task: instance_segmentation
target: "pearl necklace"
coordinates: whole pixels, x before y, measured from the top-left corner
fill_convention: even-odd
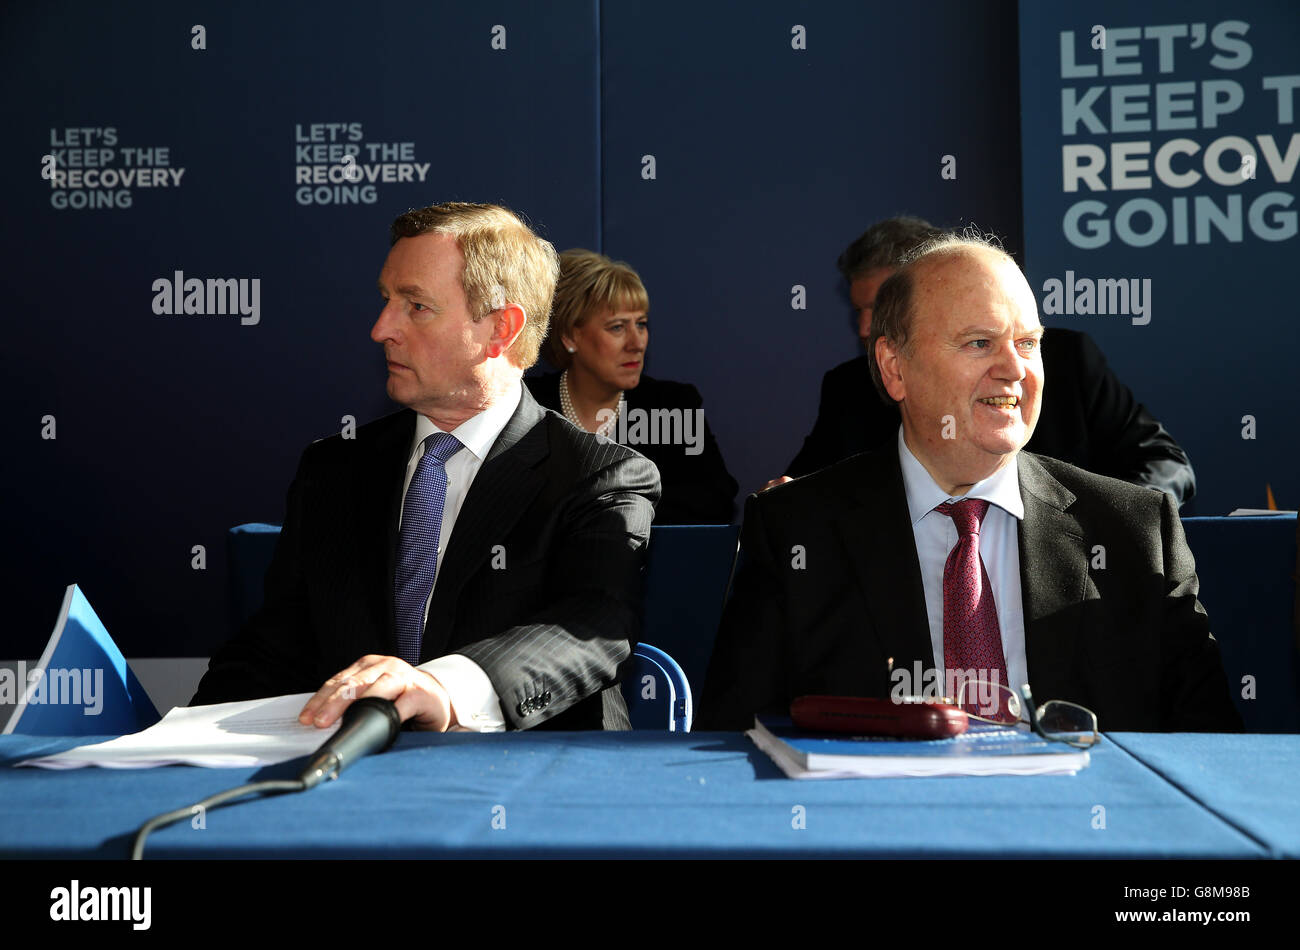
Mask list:
[[[559,389],[560,401],[563,414],[567,420],[577,427],[585,430],[585,427],[573,403],[569,383],[569,372],[566,368],[561,375]],[[600,436],[610,437],[616,426],[619,414],[622,408],[624,391],[619,391],[617,399],[617,407],[609,418],[598,426],[594,433]]]

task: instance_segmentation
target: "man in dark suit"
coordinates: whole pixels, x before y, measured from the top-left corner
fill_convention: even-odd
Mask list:
[[[379,696],[395,700],[400,715],[423,729],[629,728],[617,681],[639,632],[641,571],[660,480],[652,464],[630,450],[580,431],[538,406],[521,383],[522,371],[537,359],[558,271],[554,249],[502,207],[453,203],[405,213],[393,223],[392,246],[378,281],[385,304],[371,334],[388,359],[388,395],[408,409],[358,429],[354,438],[333,437],[308,446],[289,492],[284,526],[266,582],[265,604],[234,640],[216,653],[193,701],[200,704],[316,690],[299,719],[328,727],[356,697]]]
[[[783,712],[795,696],[813,694],[880,696],[925,693],[925,678],[948,684],[954,671],[1017,688],[1031,682],[1036,698],[1073,701],[1096,712],[1102,730],[1238,730],[1240,725],[1198,591],[1193,561],[1172,498],[1021,450],[1037,425],[1045,372],[1039,349],[1043,334],[1033,293],[1011,258],[983,242],[948,236],[924,246],[879,288],[871,333],[876,387],[898,404],[902,423],[891,445],[753,496],[747,504],[742,540],[743,562],[718,635],[697,720],[697,729],[747,729],[755,712]]]
[[[1165,491],[1181,505],[1195,494],[1195,476],[1185,451],[1108,367],[1101,351],[1085,333],[1064,328],[1048,329],[1042,360],[1053,385],[1042,404],[1042,417],[1026,449],[1102,474]],[[880,399],[871,380],[868,354],[834,367],[824,377],[816,421],[803,446],[787,468],[786,475],[798,478],[852,455],[890,443],[900,423],[897,407]],[[919,218],[897,217],[875,224],[844,251],[838,262],[858,318],[858,333],[864,344],[869,337],[876,294],[903,254],[943,232]]]

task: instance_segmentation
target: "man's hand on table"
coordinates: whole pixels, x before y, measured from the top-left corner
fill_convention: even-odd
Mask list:
[[[450,697],[440,682],[432,675],[392,656],[367,655],[329,679],[306,704],[299,716],[299,722],[323,728],[332,726],[354,700],[369,696],[393,699],[402,721],[413,720],[418,729],[443,732],[457,725]]]

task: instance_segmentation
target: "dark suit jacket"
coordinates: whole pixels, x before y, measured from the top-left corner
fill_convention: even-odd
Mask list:
[[[629,728],[617,681],[639,633],[644,555],[659,487],[655,468],[633,451],[580,431],[537,405],[525,387],[521,402],[483,462],[462,505],[439,567],[422,646],[421,663],[449,653],[462,653],[483,668],[497,692],[509,728]],[[367,654],[396,655],[393,583],[403,479],[414,433],[415,414],[408,409],[357,429],[354,440],[334,436],[307,447],[289,492],[284,525],[266,581],[264,606],[214,657],[192,703],[201,704],[317,690],[325,680]]]
[[[1165,428],[1135,399],[1132,393],[1109,368],[1102,353],[1085,333],[1062,328],[1049,328],[1042,348],[1045,382],[1039,422],[1025,450],[1064,461],[1096,473],[1164,490],[1181,505],[1195,494],[1195,479],[1188,457]],[[797,478],[857,453],[892,444],[901,421],[896,405],[883,403],[871,379],[866,354],[831,369],[824,377],[817,420],[785,474]]]
[[[732,524],[738,484],[728,471],[718,446],[706,420],[704,424],[702,451],[697,455],[687,455],[682,445],[628,443],[631,447],[655,463],[661,475],[663,496],[655,511],[655,524]],[[637,387],[626,392],[624,397],[628,410],[679,409],[691,413],[702,408],[702,397],[693,385],[651,378],[643,374]],[[525,379],[538,403],[560,413],[559,383],[561,374],[557,372]]]
[[[1197,600],[1198,580],[1172,498],[1022,451],[1017,460],[1025,516],[1018,529],[1027,667],[1036,700],[1067,699],[1096,711],[1102,730],[1238,731],[1241,727],[1205,612]],[[935,668],[921,577],[897,450],[893,447],[859,456],[749,498],[742,536],[744,560],[721,625],[697,719],[696,729],[748,729],[755,712],[786,712],[791,698],[808,694],[890,696],[889,660],[904,670]],[[1091,566],[1101,546],[1105,568]],[[803,568],[797,567],[795,546],[801,546]]]

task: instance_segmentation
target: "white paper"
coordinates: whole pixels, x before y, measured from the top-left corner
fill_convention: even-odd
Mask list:
[[[176,763],[217,768],[229,768],[271,765],[313,753],[339,727],[337,722],[327,729],[299,723],[297,717],[312,694],[304,693],[240,702],[191,707],[175,707],[155,725],[143,731],[101,743],[80,746],[58,754],[26,760],[17,764],[54,769],[65,769],[93,766],[112,768],[148,768]]]

